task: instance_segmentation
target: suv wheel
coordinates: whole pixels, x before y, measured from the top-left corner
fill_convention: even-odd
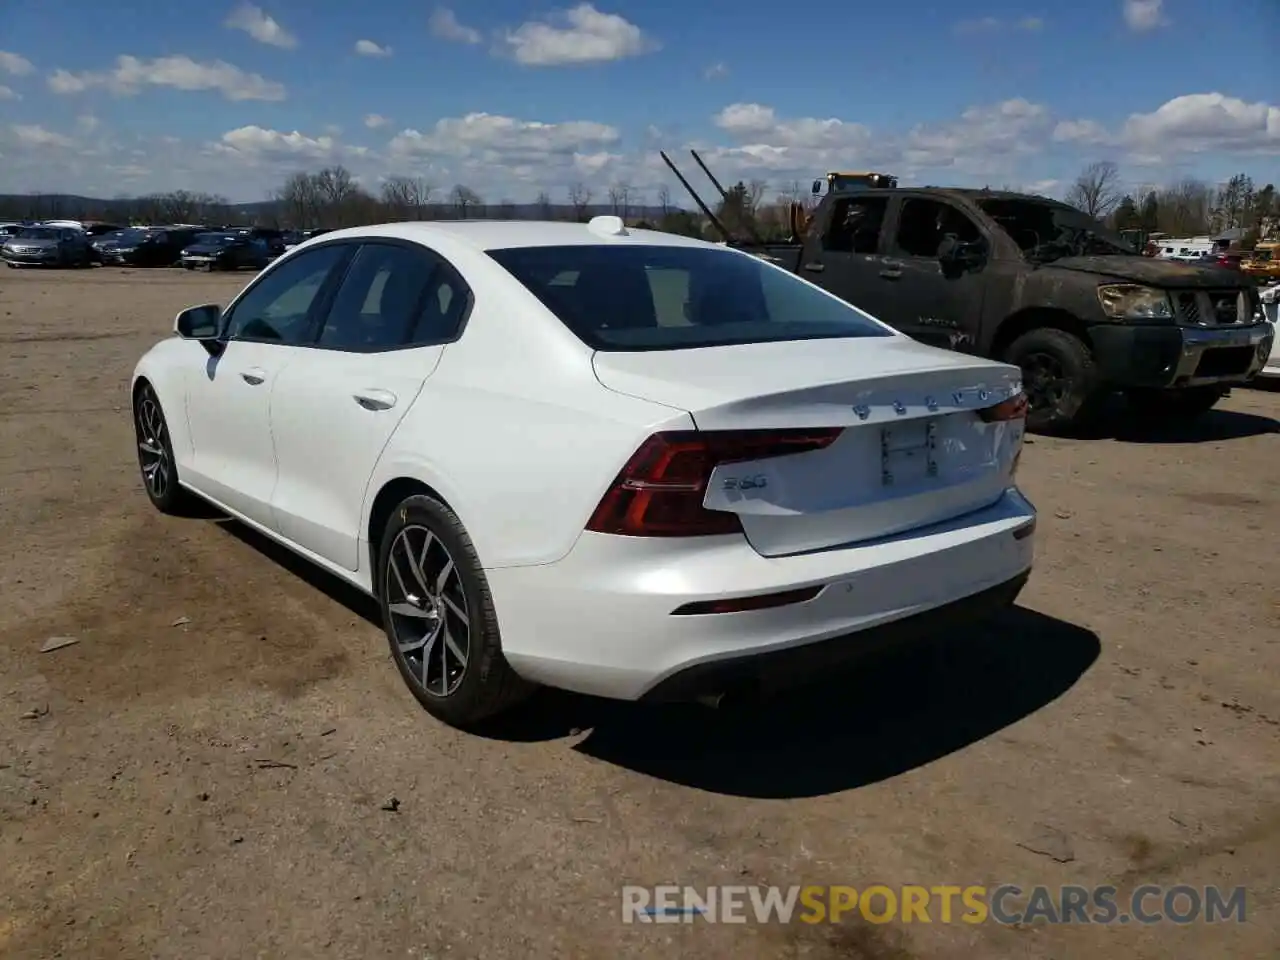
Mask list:
[[[1046,431],[1081,425],[1092,416],[1104,393],[1090,347],[1078,337],[1061,329],[1045,327],[1031,330],[1017,338],[1006,350],[1003,359],[1020,367],[1029,404],[1027,427],[1033,431]]]
[[[1154,419],[1175,420],[1189,420],[1200,416],[1212,409],[1228,392],[1225,388],[1214,386],[1206,386],[1170,390],[1150,389],[1132,389],[1126,392],[1131,408],[1141,416]]]

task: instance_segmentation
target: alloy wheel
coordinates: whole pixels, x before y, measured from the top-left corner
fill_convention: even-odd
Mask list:
[[[168,448],[165,422],[154,392],[148,387],[140,397],[135,410],[135,421],[139,460],[144,481],[152,497],[157,500],[163,499],[169,490],[172,472]]]
[[[442,541],[423,525],[408,525],[398,532],[389,550],[383,588],[395,646],[414,680],[424,692],[438,698],[447,698],[456,691],[464,679],[471,649],[471,632],[466,594],[457,565]]]

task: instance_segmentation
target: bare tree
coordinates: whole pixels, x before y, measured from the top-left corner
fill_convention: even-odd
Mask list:
[[[1119,188],[1119,170],[1117,165],[1110,161],[1100,161],[1089,165],[1084,169],[1068,192],[1066,199],[1069,204],[1076,207],[1095,219],[1102,219],[1108,216],[1122,200],[1122,194]]]
[[[1178,236],[1192,236],[1206,233],[1209,228],[1214,195],[1211,187],[1203,181],[1189,178],[1158,191],[1159,230]]]
[[[670,213],[672,206],[671,192],[669,186],[665,184],[661,184],[657,189],[657,202],[661,210],[662,216],[665,217]]]
[[[537,195],[536,202],[539,218],[543,220],[552,220],[554,216],[553,208],[550,195],[544,190]]]
[[[575,181],[568,186],[568,197],[574,212],[575,219],[579,221],[585,221],[593,193],[582,181]]]
[[[768,188],[767,181],[760,179],[752,179],[747,185],[747,190],[745,198],[747,210],[753,217],[756,214]]]
[[[463,219],[467,219],[468,211],[473,208],[481,206],[483,202],[481,197],[473,189],[461,184],[456,184],[451,193],[451,200],[459,215]]]
[[[381,199],[387,210],[388,214],[394,217],[422,220],[428,218],[434,187],[422,177],[392,176],[382,184]]]
[[[620,181],[609,187],[609,196],[613,213],[619,216],[624,220],[628,218],[633,198],[633,189],[630,183],[626,181]]]

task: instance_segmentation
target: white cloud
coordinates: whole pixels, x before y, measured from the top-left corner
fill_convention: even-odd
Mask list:
[[[0,85],[0,101],[10,101],[21,100],[22,98],[18,93],[8,86]]]
[[[220,60],[202,63],[182,54],[148,60],[122,54],[117,59],[114,69],[100,72],[73,73],[62,69],[56,70],[48,79],[49,89],[58,94],[76,94],[95,87],[103,87],[118,95],[133,96],[146,86],[170,88],[185,91],[217,91],[230,101],[283,101],[288,93],[283,85]]]
[[[18,54],[0,50],[0,71],[15,76],[25,76],[31,74],[35,68],[31,61]]]
[[[38,125],[13,125],[11,129],[19,144],[26,147],[70,149],[76,144],[69,138]]]
[[[76,125],[78,130],[85,133],[91,133],[98,129],[101,124],[100,120],[95,116],[91,114],[84,114],[76,117]]]
[[[1163,14],[1163,0],[1123,0],[1123,14],[1125,21],[1131,30],[1138,32],[1144,32],[1152,30],[1166,24],[1166,20]]]
[[[393,49],[389,46],[383,46],[369,39],[359,39],[354,46],[354,51],[357,55],[379,58],[391,57]]]
[[[429,28],[434,36],[449,41],[473,45],[481,42],[483,38],[479,31],[460,23],[453,11],[444,7],[439,7],[432,14],[429,21]]]
[[[529,66],[556,66],[613,61],[641,55],[659,49],[658,42],[621,16],[602,12],[586,2],[556,13],[547,21],[531,20],[505,33],[502,39],[502,49],[518,63]]]
[[[1241,99],[1214,92],[1184,95],[1168,101],[1151,113],[1134,113],[1114,131],[1093,120],[1074,120],[1058,122],[1052,134],[1056,141],[1092,145],[1110,145],[1125,148],[1129,162],[1158,163],[1161,157],[1211,151],[1242,154],[1258,153],[1280,155],[1280,107],[1263,102],[1247,103]]]
[[[242,31],[260,43],[286,49],[295,49],[298,45],[298,39],[261,8],[251,3],[244,2],[235,8],[223,23],[226,28]]]
[[[656,152],[695,147],[721,181],[767,180],[770,195],[834,169],[877,169],[900,175],[906,183],[1023,184],[1036,193],[1059,193],[1068,179],[1052,184],[1080,161],[1112,158],[1151,181],[1203,172],[1213,178],[1230,156],[1280,156],[1280,107],[1209,93],[1184,95],[1110,125],[1089,118],[1053,116],[1045,106],[1020,98],[970,107],[951,120],[911,126],[869,124],[857,118],[788,116],[764,103],[730,103],[711,118],[709,137],[691,140],[674,129],[638,129],[626,138],[615,125],[591,120],[546,122],[479,112],[440,120],[392,135],[388,118],[370,113],[348,141],[334,128],[275,130],[261,125],[240,126],[206,142],[129,134],[85,118],[62,129],[31,125],[0,128],[0,192],[56,189],[98,196],[113,196],[127,168],[133,177],[125,189],[144,193],[186,188],[250,201],[267,195],[293,172],[341,163],[369,184],[396,173],[420,176],[442,188],[467,183],[493,204],[506,197],[525,202],[544,189],[560,199],[569,183],[582,179],[600,198],[611,183],[626,181],[651,200],[660,184],[681,193]]]
[[[1008,31],[1037,32],[1043,29],[1045,25],[1044,18],[1029,16],[1014,20],[991,16],[962,20],[955,25],[954,32],[960,35],[987,35],[1001,33]]]
[[[704,79],[711,80],[726,77],[730,72],[728,66],[722,62],[717,62],[708,66],[703,73]]]
[[[446,118],[437,122],[429,132],[423,133],[413,129],[403,130],[390,141],[389,149],[393,156],[476,158],[486,162],[501,162],[504,158],[535,162],[551,155],[567,156],[583,148],[602,147],[618,143],[622,136],[616,127],[589,121],[571,121],[560,123],[546,123],[484,113],[473,113],[460,118]]]

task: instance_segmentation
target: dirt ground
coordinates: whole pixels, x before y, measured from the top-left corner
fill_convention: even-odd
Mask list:
[[[1280,392],[1240,389],[1198,427],[1153,437],[1119,415],[1106,435],[1083,440],[1033,438],[1023,457],[1022,484],[1041,510],[1038,567],[1017,611],[984,629],[901,654],[744,716],[697,708],[647,709],[545,693],[487,737],[456,733],[429,719],[399,682],[371,606],[225,520],[163,518],[149,507],[138,479],[127,398],[130,369],[185,304],[225,300],[248,278],[110,269],[70,272],[0,271],[0,957],[11,958],[475,957],[926,958],[1280,957],[1280,484]],[[1247,923],[1149,926],[873,924],[853,914],[838,924],[623,925],[621,884],[986,884],[1247,885]],[[51,653],[38,652],[55,635],[80,641]]]

